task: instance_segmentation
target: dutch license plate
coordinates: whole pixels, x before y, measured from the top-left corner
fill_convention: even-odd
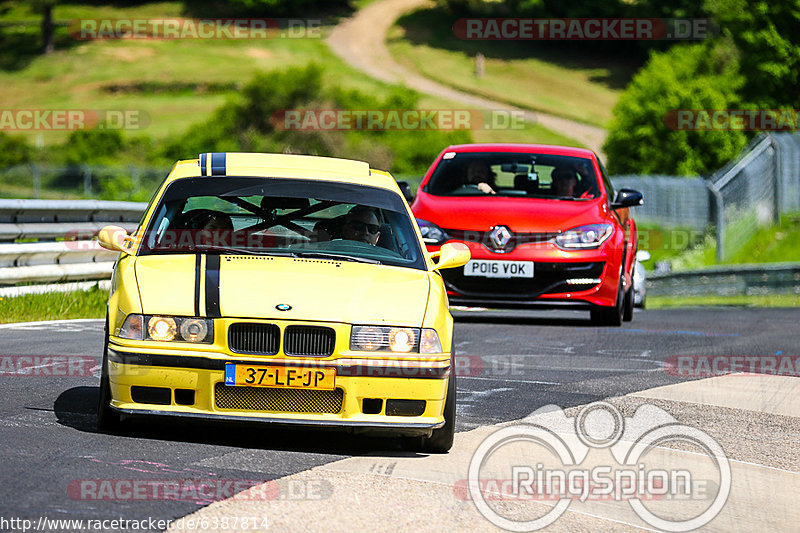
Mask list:
[[[534,262],[530,261],[518,261],[488,260],[472,259],[464,266],[464,275],[494,278],[534,278]]]
[[[335,370],[331,368],[313,368],[279,367],[252,365],[246,365],[227,363],[225,367],[225,385],[232,386],[247,386],[281,388],[334,390],[335,386]]]

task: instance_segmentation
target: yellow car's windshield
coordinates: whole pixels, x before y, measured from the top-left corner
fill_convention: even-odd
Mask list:
[[[196,253],[228,253],[281,255],[359,261],[425,269],[421,248],[402,200],[398,194],[384,189],[349,183],[298,179],[243,177],[198,177],[178,180],[168,186],[157,205],[142,242],[141,254]]]

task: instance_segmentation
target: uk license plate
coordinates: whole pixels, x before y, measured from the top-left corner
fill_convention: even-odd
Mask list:
[[[232,386],[247,386],[281,388],[304,389],[331,390],[335,389],[335,370],[331,368],[310,368],[246,365],[227,363],[225,367],[225,385]]]
[[[530,261],[485,260],[473,259],[468,262],[464,268],[464,276],[475,276],[493,278],[534,278],[534,262]]]

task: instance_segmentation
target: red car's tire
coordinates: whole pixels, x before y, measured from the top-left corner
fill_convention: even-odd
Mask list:
[[[634,293],[632,285],[625,294],[624,298],[623,307],[623,311],[622,320],[626,322],[632,321],[634,312]]]
[[[609,306],[600,306],[593,308],[590,312],[590,319],[593,324],[599,326],[607,326],[616,327],[621,326],[623,318],[624,302],[625,295],[622,286],[622,278],[620,281],[615,305]]]

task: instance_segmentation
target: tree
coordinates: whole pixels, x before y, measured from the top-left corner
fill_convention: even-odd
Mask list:
[[[729,46],[722,43],[678,44],[666,52],[654,52],[647,63],[633,78],[614,109],[614,116],[604,148],[609,160],[610,173],[667,174],[690,175],[711,173],[737,155],[746,142],[746,136],[742,131],[670,129],[667,124],[669,117],[678,110],[730,109],[739,105],[738,89],[744,84]]]
[[[763,108],[800,107],[800,23],[800,0],[707,0],[707,7],[721,27],[724,34],[732,40],[739,52],[740,69],[745,78],[742,94],[746,100]]]

